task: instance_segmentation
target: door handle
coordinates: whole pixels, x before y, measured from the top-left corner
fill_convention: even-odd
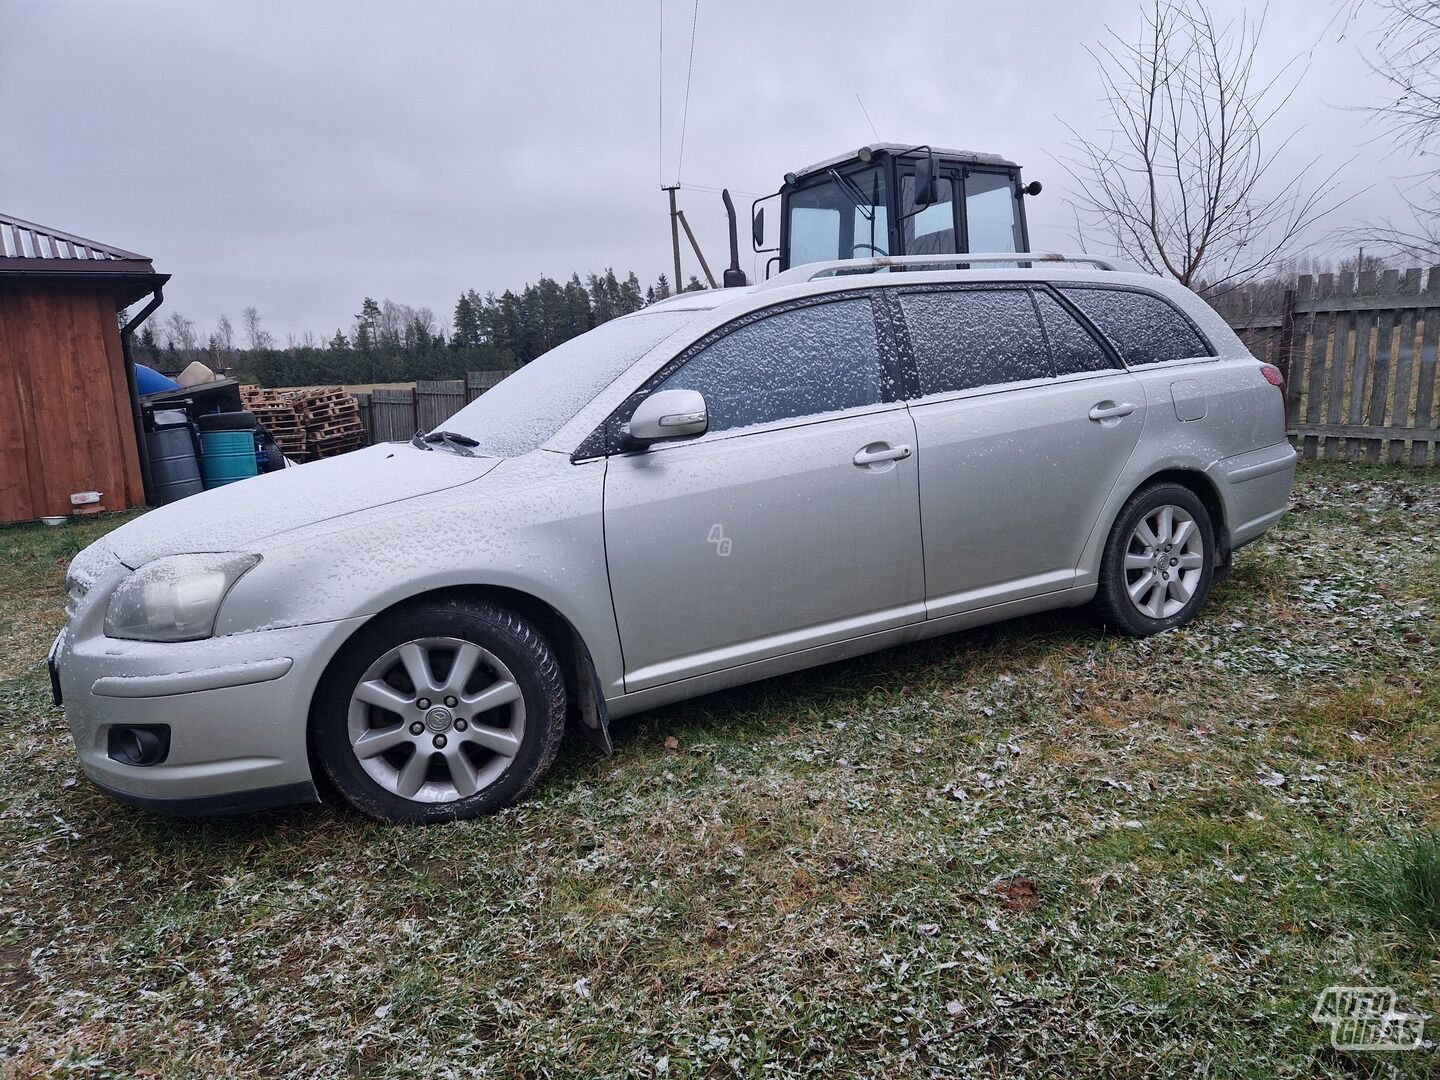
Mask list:
[[[1126,402],[1117,403],[1111,402],[1100,402],[1090,409],[1088,415],[1090,420],[1099,422],[1108,419],[1114,419],[1128,416],[1135,412],[1136,408],[1134,404]]]
[[[890,446],[881,442],[880,444],[870,444],[856,452],[852,460],[855,465],[861,467],[888,461],[904,460],[911,455],[911,447],[907,445]]]

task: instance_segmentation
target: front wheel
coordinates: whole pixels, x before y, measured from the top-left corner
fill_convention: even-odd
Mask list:
[[[1147,636],[1183,625],[1192,619],[1206,598],[1212,580],[1215,544],[1213,523],[1203,503],[1189,489],[1175,483],[1158,483],[1138,491],[1125,505],[1115,523],[1105,549],[1095,604],[1103,622],[1134,636]]]
[[[427,822],[465,818],[499,810],[523,797],[546,771],[556,755],[565,723],[565,689],[560,667],[547,642],[523,619],[495,605],[441,602],[394,611],[364,628],[344,649],[322,685],[312,722],[313,745],[324,772],[347,802],[367,815],[391,822]]]

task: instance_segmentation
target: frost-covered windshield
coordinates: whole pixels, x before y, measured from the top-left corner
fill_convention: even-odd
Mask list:
[[[631,364],[695,316],[695,311],[659,311],[652,313],[638,313],[608,322],[547,352],[509,376],[445,422],[443,428],[478,440],[474,453],[495,457],[514,457],[537,449]]]

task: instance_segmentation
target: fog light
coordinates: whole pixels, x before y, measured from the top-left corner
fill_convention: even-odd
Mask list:
[[[110,758],[123,764],[135,766],[153,766],[164,761],[170,749],[170,726],[161,724],[152,725],[114,726],[109,729],[107,739],[107,753]]]

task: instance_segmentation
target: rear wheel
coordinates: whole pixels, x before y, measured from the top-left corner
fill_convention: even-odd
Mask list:
[[[470,817],[499,810],[523,797],[548,769],[558,749],[565,723],[565,689],[559,666],[547,642],[523,619],[495,605],[440,602],[401,610],[375,621],[350,642],[328,675],[317,699],[312,732],[317,757],[331,783],[350,804],[368,815],[388,821],[426,822]]]
[[[1106,545],[1095,605],[1104,622],[1135,636],[1147,636],[1188,623],[1203,603],[1213,578],[1214,528],[1205,506],[1189,489],[1174,483],[1158,483],[1142,489],[1129,500],[1118,517]]]

